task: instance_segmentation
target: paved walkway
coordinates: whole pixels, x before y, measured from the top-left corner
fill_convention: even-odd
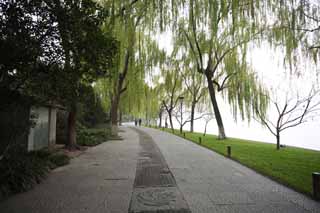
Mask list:
[[[246,213],[257,212],[262,213],[266,212],[289,213],[320,212],[320,204],[312,200],[307,197],[277,183],[243,166],[216,153],[176,136],[153,129],[143,128],[143,130],[151,136],[159,147],[167,163],[177,182],[179,188],[187,201],[192,212],[197,213],[212,213],[216,212],[221,213]]]
[[[244,212],[291,212],[320,212],[320,204],[307,197],[276,183],[237,163],[195,144],[170,134],[151,129],[141,127],[136,130],[124,127],[121,136],[125,139],[121,141],[110,141],[89,150],[77,158],[72,160],[70,165],[56,169],[50,174],[49,178],[29,192],[18,194],[0,204],[0,213],[15,212],[33,213],[42,212],[72,213],[77,212],[108,212],[112,213],[143,212],[169,212],[189,212],[200,213],[223,212],[230,213],[235,212],[239,213]]]
[[[177,186],[175,179],[158,147],[150,136],[143,131],[135,128],[135,130],[140,134],[140,144],[141,148],[138,159],[134,186],[129,213],[153,213],[157,212],[166,213],[189,213],[191,212],[183,195]]]
[[[89,149],[83,154],[72,160],[69,165],[55,169],[44,182],[36,186],[33,190],[14,196],[0,204],[0,213],[102,213],[127,213],[129,208],[136,170],[137,158],[139,151],[139,138],[137,133],[129,129],[120,133],[124,140],[120,141],[109,141],[93,148]]]

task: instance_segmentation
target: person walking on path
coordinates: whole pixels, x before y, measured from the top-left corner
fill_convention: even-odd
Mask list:
[[[141,126],[141,122],[142,122],[141,118],[139,118],[139,126]]]

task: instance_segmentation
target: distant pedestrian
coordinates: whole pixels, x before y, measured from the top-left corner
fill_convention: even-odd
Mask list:
[[[137,119],[135,119],[135,126],[137,126]]]
[[[142,121],[140,117],[139,122],[139,126],[141,126],[141,123]]]

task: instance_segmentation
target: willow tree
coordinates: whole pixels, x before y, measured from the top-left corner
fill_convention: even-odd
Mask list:
[[[280,46],[278,45],[284,46],[287,62],[291,65],[299,65],[297,62],[299,53],[303,53],[302,60],[306,60],[306,57],[313,59],[316,64],[319,60],[320,50],[320,2],[311,0],[274,1],[269,6],[269,10],[278,18],[270,32],[271,38],[269,41],[272,45]]]
[[[206,79],[216,121],[218,126],[220,139],[226,138],[224,126],[217,100],[217,93],[222,92],[232,106],[233,113],[235,118],[237,117],[237,112],[240,111],[242,118],[251,118],[250,114],[255,112],[252,109],[252,103],[259,103],[260,110],[265,112],[267,103],[257,80],[246,61],[246,55],[249,42],[255,39],[260,35],[261,31],[255,24],[254,15],[254,8],[260,1],[250,1],[246,2],[234,0],[227,0],[201,1],[189,0],[187,6],[188,14],[180,17],[175,42],[179,46],[184,49],[188,49],[189,57],[193,59],[197,71],[206,77]]]
[[[157,110],[158,118],[158,122],[159,120],[158,126],[159,128],[163,126],[163,116],[165,115],[166,111],[165,107],[163,103],[163,99],[164,101],[166,97],[165,85],[164,87],[164,82],[161,82],[164,80],[162,75],[157,74],[159,75],[154,75],[152,81],[153,79],[154,85],[154,90],[156,95],[154,98],[156,99],[158,108]]]
[[[145,79],[149,79],[153,78],[152,70],[155,65],[160,63],[163,58],[165,57],[165,53],[158,48],[157,42],[147,35],[146,35],[141,31],[137,33],[137,40],[136,44],[137,48],[137,51],[135,51],[136,58],[129,63],[129,69],[124,80],[125,90],[121,94],[117,111],[121,110],[121,114],[129,115],[137,117],[144,117],[146,114],[146,107],[149,103],[148,101],[152,101],[156,99],[152,94],[150,100],[145,99],[146,94],[155,93],[150,87],[150,81],[148,84]],[[104,106],[106,111],[110,111],[113,102],[113,98],[114,86],[117,82],[117,78],[111,76],[98,80],[95,86],[95,90],[99,97],[101,97]],[[116,68],[113,75],[118,75]],[[153,104],[151,108],[153,109]]]
[[[120,105],[121,95],[128,91],[128,85],[130,84],[134,85],[138,82],[131,81],[128,77],[132,72],[140,76],[140,86],[143,84],[141,80],[144,79],[144,75],[148,70],[152,69],[153,63],[162,57],[151,57],[156,51],[157,47],[153,45],[151,40],[147,38],[151,36],[150,32],[160,28],[163,24],[159,17],[161,13],[160,8],[164,8],[161,2],[153,1],[142,1],[137,0],[133,1],[129,0],[122,1],[106,0],[99,1],[104,5],[105,8],[109,8],[109,14],[111,14],[111,18],[104,24],[107,26],[112,26],[114,35],[119,40],[120,46],[120,52],[118,56],[118,64],[111,78],[111,82],[113,89],[110,94],[112,95],[110,108],[111,122],[114,130],[116,129],[118,118],[118,110]],[[146,49],[150,49],[147,53]]]
[[[125,92],[127,89],[126,81],[125,80],[129,71],[130,67],[134,61],[134,48],[136,37],[136,28],[139,23],[140,19],[139,17],[132,17],[129,15],[124,15],[124,18],[119,19],[119,23],[116,24],[114,28],[114,32],[117,38],[119,38],[120,44],[119,64],[118,64],[116,72],[112,76],[114,80],[113,82],[113,88],[112,95],[110,112],[111,122],[113,128],[113,132],[115,132],[114,128],[117,126],[118,120],[118,113],[120,98],[121,94]]]
[[[162,77],[164,78],[164,82],[161,85],[161,86],[163,90],[163,97],[162,104],[164,107],[168,115],[170,124],[171,130],[174,131],[173,124],[173,112],[174,110],[177,106],[179,99],[180,95],[181,97],[183,93],[184,92],[182,86],[182,79],[179,72],[179,65],[177,64],[170,64],[169,66],[164,68],[161,72],[162,72]]]
[[[196,107],[199,103],[204,102],[204,98],[207,94],[207,90],[206,85],[203,84],[205,80],[201,74],[197,72],[197,70],[193,67],[186,66],[183,71],[181,77],[182,75],[185,91],[186,89],[185,95],[185,103],[190,106],[191,110],[190,115],[190,119],[188,119],[190,123],[190,132],[194,132],[194,123],[195,119]]]
[[[157,119],[158,115],[159,104],[160,104],[158,100],[158,92],[157,88],[153,87],[151,87],[146,84],[145,87],[144,92],[143,105],[144,109],[142,110],[146,113],[145,114],[146,125],[151,125],[152,123],[152,121],[154,121]]]

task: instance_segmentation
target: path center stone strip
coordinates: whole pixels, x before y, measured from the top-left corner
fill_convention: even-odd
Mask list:
[[[139,134],[141,149],[137,163],[136,175],[134,185],[134,187],[129,209],[129,213],[151,213],[155,212],[168,213],[191,213],[187,203],[183,195],[176,185],[176,182],[161,152],[151,137],[144,132],[136,128],[132,128]]]

